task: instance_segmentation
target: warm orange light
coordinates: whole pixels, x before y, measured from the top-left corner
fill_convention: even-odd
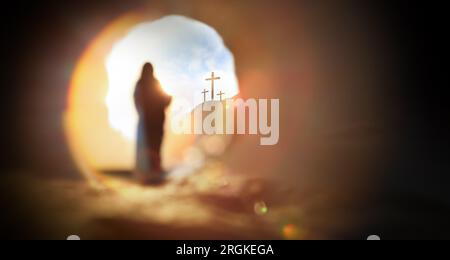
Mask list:
[[[89,45],[79,60],[73,73],[68,98],[68,106],[65,116],[65,130],[73,157],[85,176],[95,183],[100,171],[119,170],[132,171],[135,163],[135,145],[137,118],[133,97],[134,88],[145,62],[151,62],[155,65],[155,75],[160,81],[162,90],[174,96],[172,105],[181,104],[191,96],[201,98],[201,92],[191,88],[203,88],[209,84],[204,80],[207,76],[192,73],[196,62],[217,61],[216,66],[225,66],[226,69],[220,70],[221,82],[216,86],[230,95],[234,95],[238,90],[232,55],[224,45],[220,35],[210,27],[194,20],[177,16],[169,16],[162,19],[158,16],[153,17],[136,13],[130,13],[109,24]],[[183,23],[200,27],[199,37],[205,37],[213,42],[213,46],[218,45],[225,55],[209,54],[209,49],[201,53],[207,53],[206,58],[197,52],[202,46],[190,45],[183,41],[183,47],[192,52],[193,57],[165,59],[157,56],[163,49],[170,54],[180,49],[173,37],[178,38],[177,33],[171,37],[153,37],[155,32],[145,30],[141,32],[139,28],[163,24],[172,28],[173,24],[160,21]],[[186,151],[196,139],[194,135],[176,135],[169,129],[170,118],[166,122],[165,140],[162,150],[163,165],[169,169],[181,165]],[[211,144],[205,151],[208,155],[221,154],[228,144],[219,138],[208,138]],[[176,44],[170,48],[148,48],[147,42],[142,39],[149,39]],[[200,83],[195,85],[187,79],[186,72]],[[178,62],[187,62],[190,66],[179,66]],[[168,118],[172,117],[171,109],[168,110]],[[135,45],[142,46],[140,50],[134,49]],[[187,107],[186,116],[193,108]],[[160,30],[166,31],[164,27],[156,27]],[[195,100],[188,105],[196,104]],[[134,36],[138,29],[138,37]],[[184,72],[185,67],[190,68]]]
[[[299,231],[297,226],[293,224],[286,224],[282,229],[282,234],[284,238],[289,240],[294,239],[298,239],[299,235]]]
[[[102,169],[116,169],[131,168],[133,164],[134,150],[134,142],[124,138],[110,127],[105,102],[108,86],[107,76],[104,64],[106,58],[115,42],[126,34],[129,28],[149,18],[135,13],[130,13],[119,18],[107,26],[88,46],[80,58],[72,75],[68,97],[68,106],[64,116],[65,131],[73,157],[83,174],[90,180],[95,182],[95,171]]]

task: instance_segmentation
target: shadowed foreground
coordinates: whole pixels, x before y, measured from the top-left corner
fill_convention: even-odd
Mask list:
[[[303,218],[308,212],[302,205],[308,208],[313,204],[323,205],[324,198],[310,198],[308,203],[295,201],[291,189],[280,189],[268,185],[263,179],[245,178],[230,173],[219,163],[209,163],[202,171],[187,177],[174,177],[165,183],[158,186],[140,186],[132,182],[132,178],[127,178],[125,173],[104,175],[105,188],[100,190],[91,188],[86,181],[77,180],[38,179],[27,174],[14,176],[15,180],[28,189],[26,200],[36,212],[33,215],[33,222],[38,223],[37,230],[31,236],[63,239],[72,234],[78,235],[83,239],[292,239],[319,238],[326,236],[320,230],[330,231],[331,226],[325,224],[327,218]],[[314,235],[308,231],[311,227],[315,229]]]

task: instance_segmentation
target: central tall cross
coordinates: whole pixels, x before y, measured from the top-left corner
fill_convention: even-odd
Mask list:
[[[205,80],[210,81],[211,81],[211,100],[214,100],[214,81],[217,80],[222,79],[219,77],[215,77],[214,71],[213,73],[212,71],[211,78],[208,78]]]

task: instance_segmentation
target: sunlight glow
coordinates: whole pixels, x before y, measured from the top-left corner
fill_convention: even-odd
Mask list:
[[[173,104],[182,103],[186,114],[203,102],[202,91],[210,89],[210,83],[204,80],[214,71],[222,79],[215,83],[217,90],[225,92],[224,98],[234,97],[239,92],[233,56],[227,48],[219,34],[212,28],[206,24],[181,16],[167,16],[156,21],[142,23],[132,28],[126,36],[116,43],[106,61],[106,65],[108,80],[108,92],[105,100],[108,111],[108,117],[111,127],[130,140],[134,140],[137,121],[137,115],[133,101],[133,94],[136,82],[139,78],[143,64],[150,61],[155,67],[155,75],[159,80],[164,91],[174,97]]]

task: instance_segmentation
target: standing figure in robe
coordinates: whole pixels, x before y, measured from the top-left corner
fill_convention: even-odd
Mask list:
[[[163,171],[161,165],[161,149],[164,133],[165,111],[171,101],[171,97],[166,95],[163,91],[158,81],[154,76],[154,70],[152,64],[146,63],[143,67],[141,77],[137,83],[135,90],[134,97],[135,105],[138,112],[139,118],[137,134],[137,147],[135,175],[140,182],[144,184],[158,182],[163,179]]]

